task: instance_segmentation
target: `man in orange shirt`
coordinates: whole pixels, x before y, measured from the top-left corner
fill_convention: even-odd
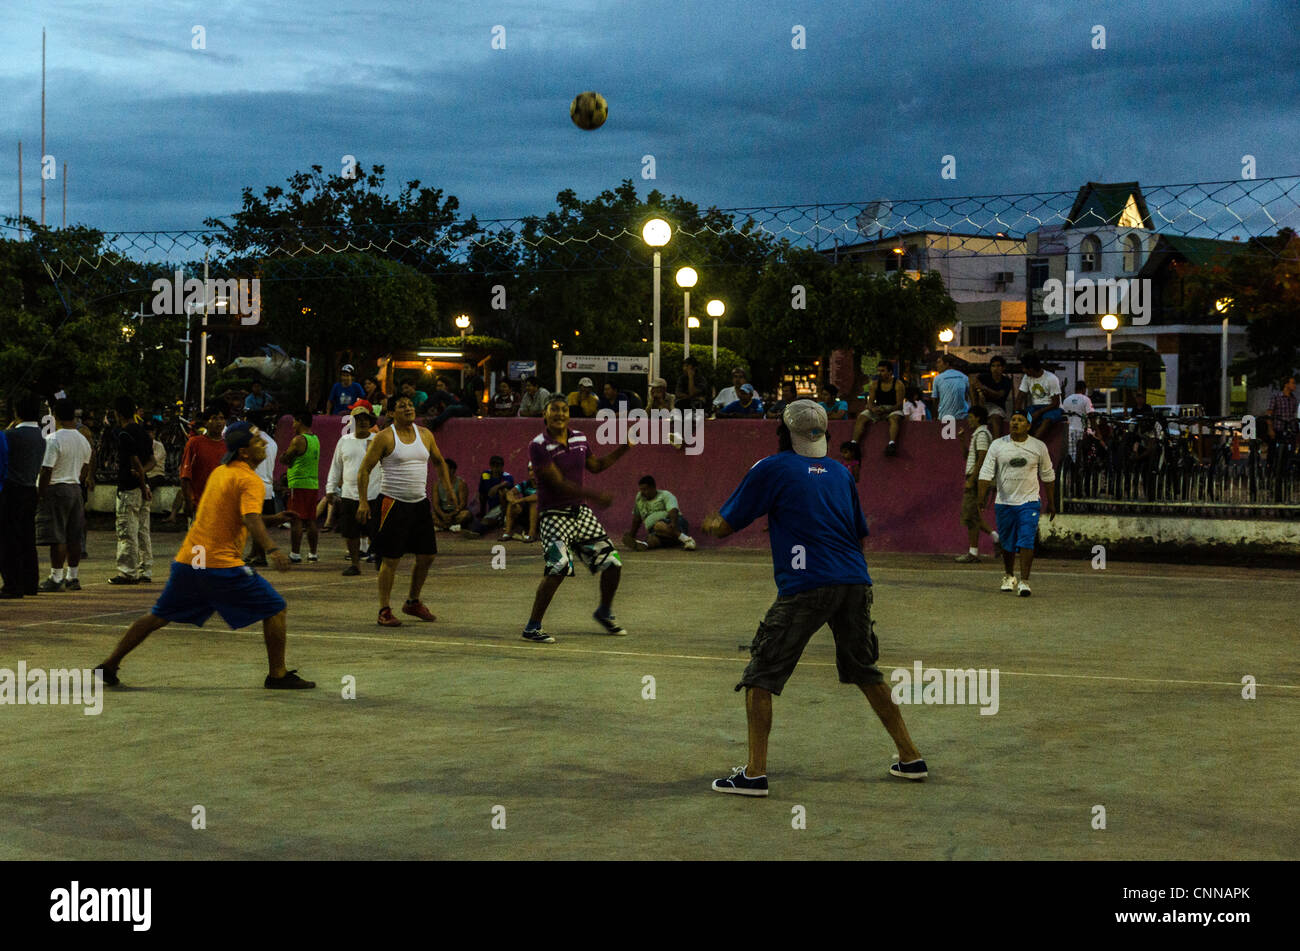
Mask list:
[[[248,532],[273,560],[278,571],[288,570],[288,558],[268,537],[262,515],[264,485],[254,468],[266,458],[266,444],[256,426],[242,421],[231,426],[223,439],[227,450],[219,466],[209,477],[191,526],[173,562],[168,583],[151,612],[133,623],[108,659],[96,668],[107,686],[119,685],[117,671],[123,658],[153,632],[174,621],[202,626],[216,611],[233,630],[262,621],[269,666],[264,686],[269,689],[308,689],[316,686],[285,667],[286,603],[267,581],[244,565],[242,554]]]

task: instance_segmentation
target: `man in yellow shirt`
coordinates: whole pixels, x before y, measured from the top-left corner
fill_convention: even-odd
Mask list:
[[[208,480],[191,526],[173,562],[168,583],[150,613],[134,621],[109,658],[96,668],[110,687],[120,683],[117,673],[122,659],[152,633],[174,621],[202,626],[215,611],[234,630],[262,621],[269,666],[264,686],[269,689],[308,689],[316,686],[285,667],[286,604],[272,586],[243,563],[243,550],[248,532],[282,572],[290,567],[287,556],[275,546],[266,531],[262,515],[264,485],[254,468],[265,459],[267,446],[257,426],[242,421],[229,427],[224,436],[227,452]]]

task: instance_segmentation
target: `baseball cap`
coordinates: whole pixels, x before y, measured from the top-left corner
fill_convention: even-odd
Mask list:
[[[350,416],[354,416],[360,413],[365,413],[373,417],[374,415],[373,405],[368,400],[360,399],[353,403],[349,413]]]
[[[580,386],[594,387],[592,379],[588,377],[583,377],[578,381]]]
[[[755,391],[753,385],[748,383],[744,383],[740,388],[740,391],[749,393],[753,394]]]
[[[246,447],[250,444],[254,436],[261,436],[261,430],[255,425],[249,422],[243,421],[229,425],[225,432],[224,437],[227,450],[221,460],[222,465],[229,463],[235,456],[239,449]]]
[[[663,378],[655,378],[651,384],[651,388],[662,387],[667,388],[667,381]]]
[[[801,399],[789,402],[783,413],[783,420],[790,432],[792,444],[795,452],[800,455],[815,458],[826,457],[826,449],[827,413],[821,405],[808,399]]]
[[[355,374],[355,369],[353,365],[349,364],[344,364],[341,368],[340,372],[345,372],[351,374]]]

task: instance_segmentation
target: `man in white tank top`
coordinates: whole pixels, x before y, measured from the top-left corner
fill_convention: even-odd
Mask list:
[[[427,493],[428,466],[431,462],[438,466],[441,480],[449,491],[453,490],[449,471],[430,430],[415,426],[415,407],[409,398],[399,397],[393,405],[393,425],[369,440],[370,444],[357,475],[358,501],[356,516],[357,522],[366,523],[371,517],[368,495],[370,473],[377,464],[382,464],[383,486],[371,530],[371,551],[382,560],[378,574],[380,609],[377,624],[389,627],[402,626],[391,610],[390,598],[398,562],[405,553],[416,555],[408,596],[402,612],[430,623],[437,619],[420,600],[420,594],[436,551],[436,538],[431,506]]]

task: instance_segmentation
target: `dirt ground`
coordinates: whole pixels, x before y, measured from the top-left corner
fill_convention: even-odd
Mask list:
[[[1295,648],[1295,572],[1230,568],[1041,560],[1030,599],[1001,594],[995,564],[956,565],[946,556],[871,557],[882,668],[974,668],[1000,673],[996,715],[971,704],[907,705],[902,711],[932,773],[926,783],[909,783],[887,776],[893,747],[858,690],[837,683],[830,631],[817,634],[775,708],[768,800],[716,795],[708,784],[745,760],[744,695],[733,692],[758,620],[776,595],[767,552],[671,551],[627,554],[616,610],[631,636],[608,637],[591,620],[597,587],[585,573],[563,584],[546,621],[559,643],[539,646],[519,639],[541,568],[538,546],[506,542],[506,568],[490,568],[492,540],[446,535],[424,597],[440,620],[387,629],[376,626],[375,571],[344,579],[341,540],[324,534],[321,563],[265,573],[289,603],[289,665],[319,684],[313,692],[267,692],[260,628],[231,632],[216,617],[203,629],[172,625],[150,638],[121,668],[126,689],[108,690],[98,717],[75,706],[0,705],[0,750],[7,781],[0,793],[0,859],[1291,859],[1300,853],[1300,676]],[[0,603],[0,668],[94,667],[133,619],[153,605],[180,535],[157,535],[160,563],[153,586],[112,588],[112,533],[92,532],[80,591]],[[403,595],[410,561],[400,568],[395,596]],[[1242,698],[1246,676],[1255,678],[1255,699]],[[344,699],[346,678],[355,678],[355,699]]]

